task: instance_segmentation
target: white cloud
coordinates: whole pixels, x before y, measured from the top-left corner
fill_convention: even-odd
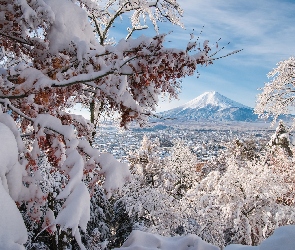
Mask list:
[[[208,36],[215,38],[219,36],[224,40],[229,40],[237,47],[243,48],[247,53],[265,58],[271,57],[275,60],[281,60],[281,57],[294,54],[295,52],[294,40],[295,28],[293,24],[295,20],[294,14],[295,8],[295,4],[285,1],[267,1],[261,0],[253,1],[231,0],[223,1],[211,0],[205,1],[198,1],[193,4],[189,1],[183,1],[182,5],[185,11],[184,19],[184,23],[187,29],[191,29],[194,27],[198,27],[205,25],[204,33]]]

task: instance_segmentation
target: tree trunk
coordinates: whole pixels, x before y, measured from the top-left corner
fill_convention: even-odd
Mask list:
[[[94,126],[94,130],[93,130],[90,142],[91,145],[93,145],[94,140],[96,133],[95,115],[95,102],[93,99],[90,103],[90,121]]]

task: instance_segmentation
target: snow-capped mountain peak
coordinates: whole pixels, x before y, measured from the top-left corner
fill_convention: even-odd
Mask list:
[[[234,101],[222,95],[215,91],[210,91],[212,92],[206,92],[192,100],[181,106],[178,108],[187,109],[199,109],[211,106],[216,107],[221,110],[223,109],[232,108],[249,108],[249,107]]]
[[[253,113],[253,109],[242,104],[232,100],[222,95],[215,91],[211,92],[206,92],[192,100],[183,105],[173,109],[160,113],[161,117],[172,119],[176,119],[180,121],[187,121],[191,120],[198,121],[214,121],[212,122],[221,121],[256,121],[259,117]]]

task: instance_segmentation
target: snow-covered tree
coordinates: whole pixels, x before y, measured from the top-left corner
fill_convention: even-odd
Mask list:
[[[123,202],[124,208],[126,212],[133,222],[133,228],[137,227],[145,231],[156,232],[162,235],[169,235],[178,234],[177,229],[185,224],[185,219],[181,211],[182,209],[179,200],[176,199],[161,186],[155,187],[151,185],[145,185],[144,179],[145,177],[139,173],[134,175],[133,174],[131,181],[126,184],[123,188],[122,195],[122,198],[118,201]]]
[[[198,181],[198,175],[196,166],[197,164],[197,157],[192,152],[190,148],[186,145],[184,141],[180,140],[175,140],[174,145],[171,150],[171,155],[165,159],[164,164],[162,180],[164,181],[164,185],[167,190],[177,198],[181,198],[186,192],[189,189]]]
[[[242,140],[237,139],[227,144],[229,152],[227,153],[235,155],[235,157],[240,159],[242,161],[253,160],[259,156],[259,151],[261,150],[257,147],[257,143],[254,139]]]
[[[122,210],[125,214],[125,218],[129,217],[129,230],[136,228],[144,231],[155,232],[161,235],[174,235],[183,234],[193,229],[194,225],[188,221],[189,218],[184,208],[182,199],[185,194],[199,179],[199,175],[196,169],[196,157],[191,151],[189,147],[185,145],[185,142],[181,140],[175,140],[169,156],[160,159],[159,154],[160,151],[158,139],[152,140],[144,136],[140,149],[132,153],[129,158],[132,160],[132,177],[130,182],[126,183],[122,190],[122,196],[118,201]]]
[[[187,75],[192,75],[196,69],[197,64],[211,64],[214,58],[209,54],[211,50],[207,40],[197,54],[188,53],[197,46],[196,42],[190,41],[186,50],[181,50],[163,47],[163,43],[166,35],[158,35],[151,38],[144,36],[134,39],[130,37],[115,43],[110,43],[107,38],[110,30],[114,25],[115,21],[125,13],[132,14],[129,31],[131,35],[135,30],[146,28],[145,17],[149,16],[157,30],[157,20],[167,19],[173,23],[180,24],[179,17],[182,12],[177,2],[164,0],[158,1],[87,1],[51,0],[45,1],[5,1],[1,6],[1,11],[3,18],[1,25],[2,63],[3,67],[2,74],[1,98],[9,100],[8,106],[27,115],[26,125],[30,124],[37,114],[46,113],[59,117],[65,123],[79,123],[84,128],[79,130],[85,136],[86,124],[76,117],[69,114],[64,110],[77,102],[90,106],[90,109],[99,112],[101,107],[119,111],[122,119],[121,123],[122,127],[131,120],[144,121],[156,107],[159,93],[166,93],[173,97],[177,96],[179,89],[179,79]],[[92,112],[92,123],[96,120],[95,112]]]
[[[223,173],[219,171],[213,171],[197,185],[187,193],[186,197],[188,200],[187,204],[191,211],[191,215],[196,221],[198,228],[196,232],[201,238],[215,245],[223,246],[232,243],[237,243],[249,245],[256,245],[271,234],[276,227],[283,225],[295,223],[295,211],[294,206],[289,206],[281,202],[279,198],[292,190],[294,182],[290,181],[295,175],[293,168],[287,168],[282,172],[276,171],[277,167],[274,162],[267,162],[265,158],[258,161],[247,162],[243,167],[239,163],[234,157],[229,157],[227,161],[226,171]]]
[[[146,185],[159,186],[160,177],[162,170],[161,164],[160,149],[160,143],[158,137],[153,140],[149,139],[148,136],[144,135],[141,144],[140,148],[134,152],[130,152],[129,159],[131,171],[135,173],[140,171],[145,178]]]
[[[163,235],[175,235],[183,232],[179,230],[186,224],[186,219],[183,215],[180,201],[176,199],[167,190],[164,184],[165,172],[163,163],[167,158],[160,159],[160,150],[158,138],[150,139],[145,135],[139,149],[130,153],[129,159],[131,163],[132,178],[122,189],[121,197],[116,202],[114,212],[116,215],[117,239],[118,243],[123,243],[133,229],[138,229],[143,231],[154,232]],[[171,174],[172,169],[169,169]]]
[[[127,165],[119,162],[110,154],[101,152],[91,146],[99,114],[104,110],[116,111],[120,114],[121,126],[125,126],[133,120],[143,124],[156,108],[159,94],[167,94],[171,97],[177,97],[181,78],[195,73],[197,65],[207,65],[212,64],[217,51],[210,54],[211,49],[207,40],[199,47],[197,42],[192,40],[188,42],[186,50],[164,47],[165,34],[152,37],[141,36],[137,38],[131,38],[134,32],[147,27],[147,18],[151,20],[154,27],[158,30],[157,22],[165,19],[175,24],[181,25],[180,18],[182,11],[177,2],[169,0],[151,1],[147,0],[137,1],[43,0],[22,1],[16,0],[3,0],[0,7],[0,42],[1,46],[0,61],[0,103],[4,112],[9,112],[27,142],[19,151],[25,171],[20,168],[16,172],[24,174],[21,194],[17,196],[12,196],[15,201],[35,210],[32,214],[37,222],[46,221],[43,230],[57,226],[56,233],[62,236],[61,231],[66,232],[70,231],[80,248],[84,249],[80,235],[80,230],[85,231],[90,217],[89,188],[99,181],[109,198],[115,189],[119,189],[130,175]],[[44,190],[40,184],[40,167],[37,160],[44,153],[53,170],[66,177],[66,181],[54,199],[63,204],[55,215],[52,210],[43,211],[40,206],[49,201],[50,193]],[[129,14],[131,22],[125,39],[114,41],[109,37],[110,31],[120,17],[122,18]],[[90,122],[68,111],[78,103],[90,108],[91,114]],[[195,48],[198,52],[193,54]]]
[[[269,142],[269,147],[273,150],[275,151],[276,148],[279,147],[283,148],[286,154],[287,154],[290,156],[292,156],[293,155],[291,147],[290,137],[290,133],[284,124],[282,120],[280,120],[275,132],[271,137],[270,141]]]
[[[90,202],[90,219],[87,226],[87,230],[86,234],[84,238],[87,243],[86,248],[90,250],[97,250],[104,249],[107,245],[111,235],[111,228],[110,228],[112,217],[112,211],[113,211],[111,202],[107,198],[102,187],[96,184],[91,193],[92,194]]]
[[[268,77],[271,79],[262,89],[262,93],[258,95],[257,104],[255,108],[255,112],[263,118],[273,117],[275,122],[279,115],[290,114],[294,110],[295,102],[294,94],[295,88],[295,57],[290,57],[289,59],[282,61],[277,64],[277,67],[268,73]]]

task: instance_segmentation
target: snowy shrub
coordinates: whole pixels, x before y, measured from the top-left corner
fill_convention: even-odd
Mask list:
[[[285,177],[289,175],[295,176],[293,171],[287,171],[283,174],[279,174],[274,170],[274,166],[270,166],[265,160],[247,162],[245,166],[240,166],[238,162],[233,158],[229,158],[227,162],[227,168],[225,172],[213,171],[191,190],[187,193],[187,197],[192,214],[198,225],[197,234],[203,239],[216,245],[223,246],[232,243],[239,243],[249,245],[256,245],[271,234],[274,229],[282,225],[291,224],[295,222],[295,210],[293,206],[286,206],[278,202],[278,198],[287,193],[292,187],[292,183],[285,181]]]

